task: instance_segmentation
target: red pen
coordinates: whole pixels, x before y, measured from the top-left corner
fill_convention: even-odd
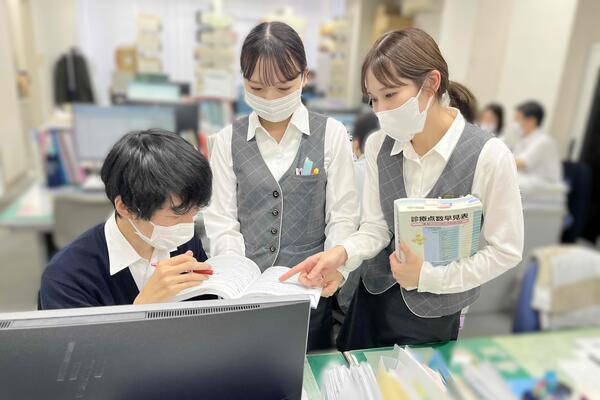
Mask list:
[[[213,270],[211,269],[206,269],[204,270],[193,270],[194,273],[206,275],[213,275]]]
[[[213,273],[214,273],[212,269],[205,269],[201,270],[194,270],[190,271],[198,274],[209,275],[213,275]],[[154,267],[158,267],[158,263],[151,263],[151,266]]]

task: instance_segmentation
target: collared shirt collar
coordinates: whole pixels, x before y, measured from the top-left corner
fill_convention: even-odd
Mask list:
[[[143,259],[131,245],[121,232],[116,222],[116,214],[113,212],[106,222],[104,227],[108,251],[109,257],[109,268],[111,277],[117,273],[133,264]]]
[[[434,151],[444,158],[447,163],[465,127],[465,120],[458,109],[451,108],[456,111],[456,116],[448,130],[437,143],[426,155]],[[420,158],[415,151],[411,142],[409,141],[403,142],[395,141],[390,154],[392,156],[396,155],[403,151],[405,157],[412,159],[416,159]]]

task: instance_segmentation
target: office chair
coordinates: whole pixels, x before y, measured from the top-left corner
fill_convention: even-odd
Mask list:
[[[84,232],[92,227],[105,221],[113,210],[113,206],[103,193],[66,192],[64,193],[56,193],[53,198],[54,216],[54,242],[59,250],[67,245]]]

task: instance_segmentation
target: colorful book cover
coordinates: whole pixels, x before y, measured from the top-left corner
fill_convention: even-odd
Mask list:
[[[434,266],[446,265],[454,261],[472,256],[479,250],[482,218],[482,204],[474,195],[452,199],[420,199],[414,198],[398,199],[394,203],[396,242],[402,241],[407,244],[413,253]],[[399,253],[401,260],[403,255]]]

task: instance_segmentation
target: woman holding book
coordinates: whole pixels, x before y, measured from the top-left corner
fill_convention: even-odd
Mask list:
[[[307,62],[303,44],[298,34],[289,26],[280,22],[265,22],[253,28],[243,43],[240,60],[244,80],[245,100],[253,110],[251,114],[237,120],[217,135],[211,157],[211,165],[214,176],[211,204],[205,215],[205,223],[210,245],[210,256],[233,254],[249,258],[256,263],[263,272],[272,265],[293,266],[310,255],[338,245],[357,229],[358,221],[358,209],[351,148],[344,125],[337,120],[309,111],[301,102],[301,90],[307,79]],[[317,309],[311,312],[308,345],[309,350],[331,347],[332,319],[330,297],[344,277],[340,271],[335,270],[318,281],[323,288],[322,298]]]
[[[447,92],[453,84],[449,79],[447,64],[434,40],[422,30],[411,28],[385,34],[372,46],[363,63],[361,85],[380,121],[381,130],[370,136],[366,144],[366,169],[360,229],[340,245],[310,257],[283,276],[282,281],[299,271],[305,284],[318,285],[317,278],[345,265],[345,269],[357,268],[365,259],[361,274],[361,281],[352,301],[337,342],[339,350],[453,340],[458,336],[461,310],[474,302],[479,295],[479,286],[517,265],[522,258],[523,238],[523,217],[514,158],[506,146],[492,135],[465,121],[459,110],[448,107]],[[435,267],[412,253],[405,243],[396,243],[394,236],[394,220],[393,201],[399,198],[419,198],[458,197],[471,194],[480,199],[483,206],[482,247],[472,256]],[[399,259],[394,251],[398,245],[404,260]]]

